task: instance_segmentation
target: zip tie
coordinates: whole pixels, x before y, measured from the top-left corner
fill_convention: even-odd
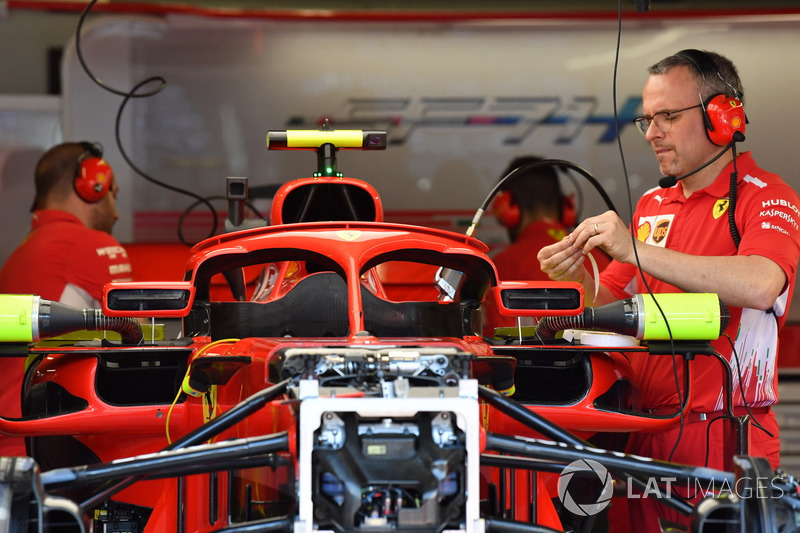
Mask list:
[[[593,302],[596,302],[599,290],[599,269],[596,261],[591,252],[587,255],[592,267],[592,271],[594,283],[594,291]]]

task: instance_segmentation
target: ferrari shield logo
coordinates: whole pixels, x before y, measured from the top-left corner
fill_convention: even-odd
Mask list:
[[[714,219],[718,219],[727,211],[729,204],[729,198],[723,198],[718,200],[717,200],[714,206],[713,211],[713,215]]]
[[[361,231],[353,230],[343,230],[341,231],[337,231],[337,236],[341,239],[347,241],[353,241],[359,238]]]

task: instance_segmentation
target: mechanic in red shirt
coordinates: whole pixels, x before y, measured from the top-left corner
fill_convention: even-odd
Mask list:
[[[779,332],[785,321],[793,292],[800,247],[798,196],[781,178],[758,167],[749,151],[737,155],[736,143],[744,140],[744,111],[742,105],[741,82],[733,62],[717,53],[686,49],[651,66],[643,92],[643,117],[634,121],[650,143],[665,178],[639,200],[632,219],[638,259],[652,293],[676,292],[715,293],[729,308],[732,317],[724,335],[712,346],[732,364],[734,380],[733,403],[736,417],[752,410],[749,455],[767,458],[773,468],[778,467],[780,446],[777,423],[770,407],[778,401],[776,363]],[[647,291],[638,272],[631,231],[614,212],[584,219],[566,239],[539,252],[540,267],[554,280],[581,281],[588,301],[594,296],[596,283],[583,266],[583,254],[599,246],[615,259],[600,276],[596,306]],[[721,364],[712,356],[699,356],[692,362],[691,409],[681,426],[658,434],[633,434],[628,446],[631,453],[681,463],[723,469],[726,458],[723,453],[724,376]],[[679,411],[679,401],[671,356],[652,356],[632,359],[645,408],[663,415]],[[652,498],[632,504],[632,523],[647,524],[636,531],[658,531],[655,515],[686,522],[678,514],[668,512]],[[678,382],[683,384],[682,367],[678,356]],[[733,210],[735,225],[728,218]]]
[[[104,283],[131,280],[131,267],[125,250],[110,233],[118,217],[115,203],[118,190],[111,167],[102,158],[100,145],[83,142],[60,144],[47,151],[38,162],[35,172],[36,195],[33,206],[32,229],[7,260],[0,271],[0,293],[35,294],[42,298],[82,308],[98,308]],[[0,415],[7,417],[19,417],[24,360],[20,358],[8,358],[3,361],[4,369],[0,376]],[[0,436],[0,455],[26,455],[23,439]]]
[[[492,214],[501,225],[507,229],[510,243],[492,258],[501,280],[548,280],[547,274],[530,268],[531,261],[540,248],[561,240],[569,232],[568,223],[574,224],[574,208],[566,215],[572,220],[564,221],[564,203],[568,201],[563,197],[555,168],[544,166],[518,172],[496,196],[491,205]],[[483,336],[493,337],[495,328],[517,326],[517,318],[501,316],[497,311],[492,298],[487,298],[483,306]],[[517,168],[544,160],[535,156],[523,156],[513,159],[500,178],[506,176]]]
[[[523,280],[549,280],[548,276],[537,269],[531,269],[531,265],[540,249],[563,239],[575,224],[575,205],[572,196],[563,195],[556,168],[552,166],[540,166],[518,171],[491,203],[491,211],[500,224],[507,229],[510,243],[492,258],[502,281]],[[483,336],[494,337],[496,327],[515,327],[519,325],[515,317],[502,316],[497,311],[492,298],[487,298],[483,306]],[[536,156],[519,156],[511,162],[500,178],[525,165],[529,165],[545,160]],[[608,263],[608,256],[598,249],[593,255],[601,269]]]

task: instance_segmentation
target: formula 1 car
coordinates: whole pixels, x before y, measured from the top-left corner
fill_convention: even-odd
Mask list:
[[[340,175],[335,161],[338,149],[384,149],[384,131],[270,131],[269,149],[314,149],[318,162],[315,176],[287,182],[273,199],[269,225],[247,225],[239,210],[246,198],[246,183],[229,179],[229,231],[195,245],[181,281],[109,283],[101,309],[77,309],[29,295],[1,296],[4,355],[28,357],[21,419],[0,418],[1,434],[26,437],[30,457],[0,458],[0,531],[219,532],[518,532],[586,531],[620,485],[643,488],[651,479],[700,480],[706,487],[745,486],[750,496],[717,490],[697,503],[666,497],[662,502],[691,517],[692,531],[792,531],[796,528],[797,486],[792,476],[773,473],[764,459],[733,453],[730,472],[658,462],[621,453],[625,435],[638,431],[655,431],[676,425],[680,416],[655,416],[640,410],[628,360],[673,352],[701,353],[725,326],[726,311],[715,295],[663,295],[657,312],[653,295],[641,295],[606,307],[587,308],[579,283],[501,281],[483,243],[469,234],[384,222],[381,198],[369,183]],[[480,337],[480,306],[489,297],[504,315],[536,318],[536,329]],[[418,269],[431,273],[429,291],[412,293],[386,274]],[[581,501],[569,480],[578,474],[594,474],[599,490]],[[181,325],[175,338],[156,339],[156,320]],[[663,330],[665,320],[674,320],[668,337]]]

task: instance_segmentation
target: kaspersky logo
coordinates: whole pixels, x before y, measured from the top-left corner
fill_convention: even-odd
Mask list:
[[[559,477],[557,486],[558,490],[558,496],[565,509],[578,516],[591,516],[599,513],[608,506],[613,495],[613,481],[611,475],[603,465],[590,459],[581,459],[571,463],[566,466]],[[585,490],[578,490],[588,486],[593,488],[596,477],[603,486],[596,497],[587,495]],[[588,497],[589,501],[584,501]]]

